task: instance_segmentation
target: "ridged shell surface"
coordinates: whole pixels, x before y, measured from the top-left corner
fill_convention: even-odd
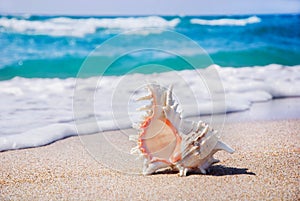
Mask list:
[[[181,114],[178,110],[178,103],[173,99],[172,88],[165,88],[157,84],[149,84],[147,87],[149,94],[138,99],[138,101],[143,101],[148,100],[150,104],[138,109],[147,113],[143,116],[141,122],[134,126],[138,130],[138,134],[135,136],[130,136],[131,140],[137,141],[137,146],[132,149],[132,153],[137,153],[144,158],[143,174],[146,175],[152,174],[160,170],[167,168],[171,168],[179,171],[180,176],[186,176],[187,172],[191,170],[200,170],[201,173],[205,174],[208,168],[214,163],[219,162],[218,160],[213,158],[213,156],[217,151],[222,150],[231,153],[235,151],[224,143],[219,140],[218,132],[214,130],[207,124],[201,121],[200,122],[188,121],[181,118]]]

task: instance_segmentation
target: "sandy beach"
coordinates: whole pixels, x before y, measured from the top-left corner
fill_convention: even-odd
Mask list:
[[[71,137],[42,147],[1,152],[0,157],[1,170],[0,179],[0,200],[299,200],[300,165],[299,161],[300,151],[299,143],[300,137],[300,120],[279,120],[274,121],[265,121],[242,123],[226,123],[222,140],[230,145],[237,151],[231,155],[224,152],[218,152],[215,157],[222,161],[211,168],[209,174],[205,175],[191,173],[186,177],[180,177],[174,172],[168,172],[147,176],[127,174],[118,172],[105,167],[92,158],[85,149],[78,137]],[[113,134],[118,135],[118,131]]]
[[[67,0],[33,1],[10,0],[0,2],[0,40],[1,44],[0,79],[0,201],[73,200],[167,201],[230,200],[277,200],[300,201],[300,28],[300,1],[277,0],[273,1],[196,1],[148,1],[144,0],[104,1],[71,1]],[[152,167],[163,167],[163,163],[152,162],[170,162],[168,169],[153,171]],[[198,168],[198,172],[188,171],[186,177],[180,177],[175,167],[181,171],[181,175],[185,175],[187,169]],[[210,162],[217,161],[210,158],[212,151],[219,162],[208,168]],[[143,170],[143,161],[151,160],[151,164]],[[224,147],[215,136],[233,149]],[[145,176],[141,172],[154,174]],[[221,149],[229,151],[213,152]]]

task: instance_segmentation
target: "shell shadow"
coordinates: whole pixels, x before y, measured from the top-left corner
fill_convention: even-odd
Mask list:
[[[210,167],[205,175],[216,176],[236,175],[253,175],[255,176],[256,174],[252,172],[249,172],[247,168],[242,168],[228,167],[221,165],[214,165]],[[171,169],[168,169],[160,171],[154,173],[155,175],[164,174],[178,174],[178,171],[170,170]],[[187,173],[187,176],[192,175],[204,175],[199,171],[191,171]]]
[[[207,175],[218,176],[235,175],[239,175],[243,174],[248,175],[257,175],[253,172],[249,172],[247,168],[240,168],[232,167],[228,167],[221,165],[215,165],[210,167],[208,172]]]

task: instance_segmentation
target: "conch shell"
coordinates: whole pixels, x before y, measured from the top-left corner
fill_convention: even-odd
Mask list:
[[[137,100],[147,100],[152,101],[150,105],[142,107],[138,110],[145,110],[146,114],[141,123],[135,126],[139,131],[138,135],[130,136],[130,139],[137,142],[137,146],[130,151],[133,153],[137,153],[144,157],[144,161],[143,174],[146,175],[152,174],[159,170],[167,168],[171,168],[179,171],[179,176],[186,176],[187,172],[191,170],[200,170],[201,173],[206,174],[207,169],[213,164],[220,161],[212,157],[217,151],[222,150],[230,153],[234,153],[234,150],[219,140],[219,137],[216,131],[209,127],[209,125],[201,121],[200,122],[188,121],[181,118],[181,114],[178,110],[178,104],[174,99],[173,101],[172,89],[166,89],[157,84],[149,84],[147,87],[150,93],[149,95],[140,98]]]

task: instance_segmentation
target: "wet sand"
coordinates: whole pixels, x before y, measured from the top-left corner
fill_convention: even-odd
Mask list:
[[[0,152],[0,200],[300,200],[300,195],[300,120],[279,120],[274,121],[264,121],[232,123],[227,123],[224,128],[222,139],[237,151],[231,155],[224,152],[217,152],[216,158],[221,159],[219,163],[210,168],[208,175],[203,175],[196,173],[191,173],[186,177],[179,177],[176,172],[166,172],[149,176],[144,176],[117,172],[98,163],[85,149],[78,137],[71,137],[46,146],[28,149]],[[118,136],[118,130],[110,134]]]

